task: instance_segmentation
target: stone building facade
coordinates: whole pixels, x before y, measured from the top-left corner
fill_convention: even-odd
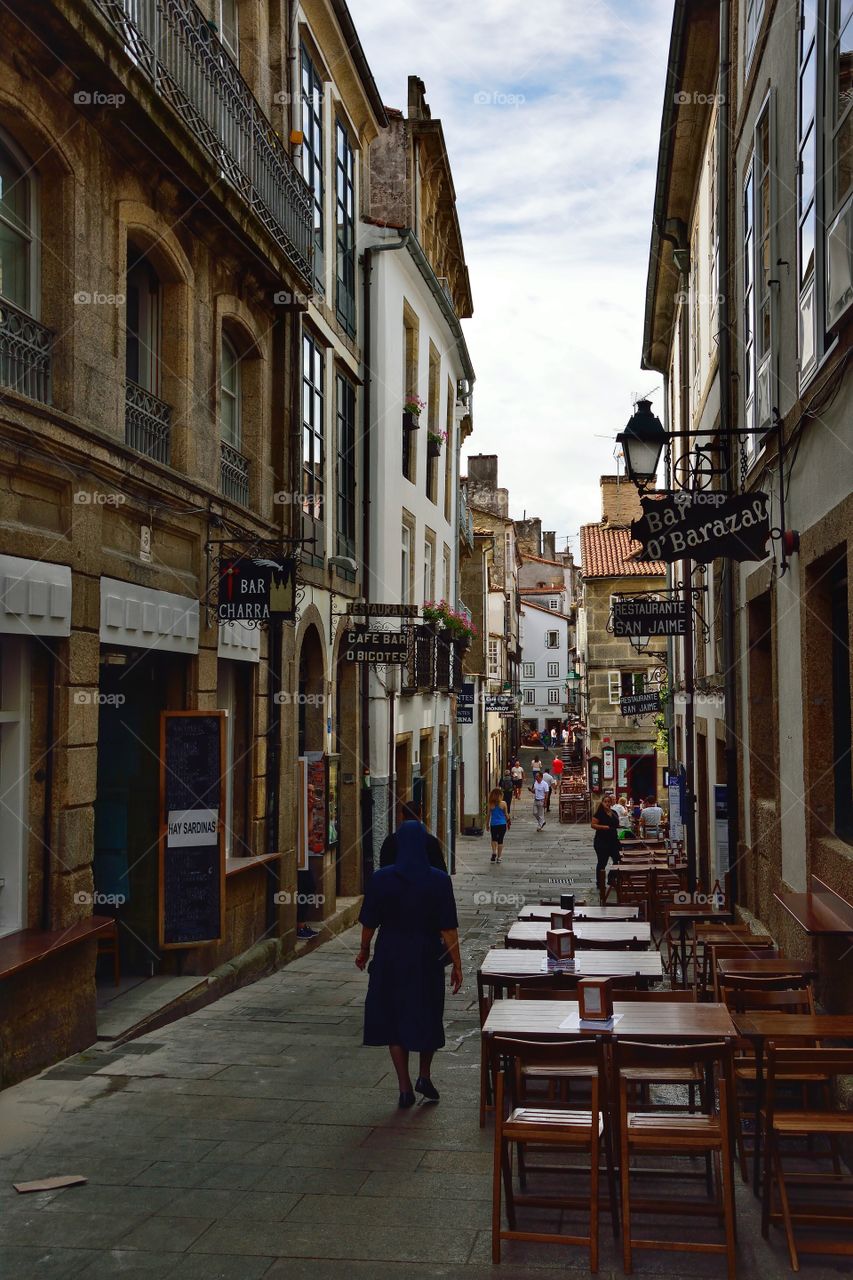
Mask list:
[[[299,317],[315,289],[311,190],[302,178],[289,69],[297,59],[284,6],[141,4],[130,10],[103,1],[59,0],[41,8],[37,35],[28,6],[12,3],[0,15],[0,149],[4,191],[0,335],[0,765],[5,801],[0,817],[0,1001],[0,1084],[18,1078],[93,1041],[98,931],[115,919],[122,975],[203,974],[252,949],[251,972],[271,967],[295,947],[295,759],[321,705],[357,727],[355,685],[335,688],[331,659],[304,658],[306,632],[327,636],[328,615],[303,595],[300,622],[275,632],[217,623],[212,613],[218,548],[224,543],[267,548],[301,536],[303,327]],[[159,946],[160,714],[164,710],[226,710],[225,935],[218,944],[172,952]],[[313,19],[333,44],[329,60],[346,59],[339,107],[358,120],[363,148],[380,127],[382,106],[345,23],[345,5],[329,2],[299,11],[303,39]],[[361,880],[355,845],[337,888],[357,894]],[[335,883],[324,863],[317,878],[334,913]],[[322,557],[304,577],[329,586]],[[170,79],[154,70],[154,46],[167,58]]]
[[[590,789],[593,795],[609,790],[638,799],[653,794],[664,797],[663,770],[668,763],[665,752],[659,751],[657,726],[653,715],[625,718],[620,711],[620,698],[659,686],[661,659],[650,653],[638,653],[629,640],[612,634],[611,612],[614,595],[661,591],[666,585],[664,566],[656,562],[640,563],[630,558],[639,547],[630,537],[630,522],[642,514],[635,488],[622,476],[602,476],[602,522],[581,527],[582,588],[578,611],[578,643],[585,677],[583,694],[587,727],[587,746]]]

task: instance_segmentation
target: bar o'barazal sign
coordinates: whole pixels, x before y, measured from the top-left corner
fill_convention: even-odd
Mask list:
[[[638,561],[662,561],[669,564],[685,557],[704,564],[720,557],[738,561],[760,560],[765,557],[770,530],[767,494],[760,492],[738,495],[728,495],[715,491],[701,492],[667,493],[661,497],[645,495],[641,498],[643,516],[631,525],[631,536],[641,544],[641,550],[632,557]]]

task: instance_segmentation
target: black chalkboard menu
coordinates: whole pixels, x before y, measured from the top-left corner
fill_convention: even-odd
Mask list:
[[[221,940],[224,932],[225,878],[224,831],[225,712],[182,711],[161,713],[160,805],[161,817],[159,899],[159,941],[162,948],[192,947]]]

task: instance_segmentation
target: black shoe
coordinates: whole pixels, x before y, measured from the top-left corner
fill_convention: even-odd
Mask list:
[[[416,1101],[414,1092],[408,1091],[410,1092],[401,1092],[399,1096],[398,1109],[407,1109],[412,1107]]]
[[[496,860],[496,855],[493,853],[490,860],[493,864]]]
[[[425,1101],[438,1102],[440,1098],[440,1094],[430,1080],[419,1076],[415,1084],[415,1090],[422,1095]]]

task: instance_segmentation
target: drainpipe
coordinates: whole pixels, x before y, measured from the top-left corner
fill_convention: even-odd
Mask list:
[[[374,255],[381,252],[402,250],[413,238],[412,230],[402,231],[400,240],[371,246],[365,249],[361,260],[363,269],[362,376],[363,429],[362,434],[362,507],[363,514],[361,568],[363,595],[366,601],[370,600],[370,573],[371,559],[370,514],[372,498],[370,484],[372,393],[372,331],[371,286]],[[363,767],[369,769],[370,755],[370,674],[364,663],[361,673],[361,735]],[[362,815],[362,855],[363,877],[365,884],[374,869],[373,823],[368,824]],[[389,789],[393,779],[389,773]],[[363,801],[367,800],[363,790]]]
[[[717,220],[719,231],[719,259],[721,267],[719,314],[719,357],[721,458],[728,490],[736,492],[738,483],[736,451],[732,448],[731,426],[732,361],[729,292],[729,232],[730,204],[729,197],[730,131],[732,123],[730,57],[730,0],[720,0],[720,111],[717,128],[718,151],[717,166]],[[728,821],[729,891],[732,904],[738,900],[737,874],[740,834],[738,759],[736,727],[737,690],[735,670],[736,641],[735,624],[735,563],[724,559],[722,567],[722,621],[725,710],[725,745]]]
[[[48,731],[43,773],[44,785],[44,801],[42,851],[42,930],[50,931],[53,923],[51,919],[52,901],[53,845],[52,841],[55,759],[55,714],[56,656],[52,645],[49,649],[47,680],[47,706],[46,711]],[[96,914],[94,907],[91,914]]]

